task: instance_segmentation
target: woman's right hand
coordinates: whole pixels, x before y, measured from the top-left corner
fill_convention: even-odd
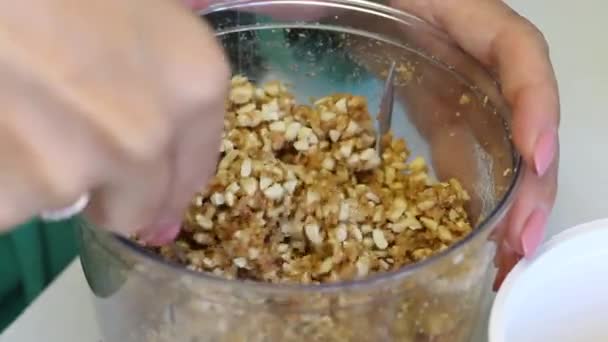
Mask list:
[[[92,194],[87,214],[94,223],[126,235],[138,233],[153,243],[168,241],[177,233],[182,213],[195,192],[214,174],[223,122],[224,102],[228,88],[229,68],[210,28],[180,2],[163,0],[111,0],[87,2],[72,0],[24,0],[0,2],[0,95],[3,111],[0,121],[0,153],[2,157],[0,177],[0,229],[6,229],[46,210],[65,207],[85,193]]]

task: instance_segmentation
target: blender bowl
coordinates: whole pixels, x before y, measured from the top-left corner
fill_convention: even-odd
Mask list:
[[[100,324],[106,340],[119,342],[212,341],[468,341],[482,313],[484,294],[488,293],[495,247],[492,237],[508,210],[519,181],[521,160],[510,139],[510,114],[496,82],[481,65],[461,50],[444,34],[412,15],[374,3],[352,0],[239,0],[217,3],[201,14],[201,18],[214,28],[235,73],[244,75],[257,82],[279,80],[289,84],[298,101],[304,103],[331,93],[350,93],[367,97],[371,113],[376,111],[388,67],[394,60],[397,65],[392,129],[397,137],[405,137],[414,155],[421,155],[432,164],[433,176],[440,180],[458,178],[472,198],[468,211],[475,228],[470,235],[435,256],[392,272],[377,274],[364,279],[320,285],[292,285],[230,280],[192,271],[164,260],[133,242],[92,226],[84,220],[80,221],[81,259],[87,280],[94,294]]]

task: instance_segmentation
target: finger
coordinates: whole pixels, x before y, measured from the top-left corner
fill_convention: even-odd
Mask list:
[[[521,256],[516,253],[507,243],[502,243],[499,249],[498,257],[498,270],[493,286],[493,290],[496,291],[500,288],[505,279],[516,264],[521,260]]]
[[[559,124],[559,104],[557,83],[549,58],[547,44],[540,32],[526,20],[511,10],[507,5],[500,1],[461,0],[409,1],[397,0],[395,4],[420,16],[443,28],[465,50],[482,62],[496,69],[503,88],[503,92],[513,111],[513,135],[516,146],[528,164],[541,176],[546,172],[554,161],[557,147],[557,128]]]
[[[208,150],[218,151],[222,120],[223,106],[228,88],[229,70],[224,57],[210,29],[176,3],[164,10],[175,19],[175,24],[169,28],[161,27],[148,33],[157,35],[158,46],[151,46],[155,52],[162,52],[158,58],[159,68],[155,72],[153,82],[166,85],[165,92],[155,98],[159,113],[149,111],[150,121],[160,115],[159,121],[166,123],[165,127],[170,131],[170,137],[163,148],[158,149],[155,158],[139,158],[135,160],[117,160],[116,168],[120,173],[110,175],[110,181],[95,191],[96,205],[87,212],[98,221],[104,222],[107,228],[126,234],[138,233],[141,238],[155,244],[172,239],[179,231],[184,212],[194,192],[199,190],[213,168],[216,153],[209,153]],[[192,143],[184,144],[184,139]]]
[[[171,117],[175,133],[168,151],[169,183],[159,205],[158,212],[162,213],[151,225],[146,227],[139,235],[150,244],[164,244],[174,239],[179,232],[184,215],[188,205],[196,192],[201,191],[215,172],[223,125],[225,99],[227,95],[230,72],[224,56],[211,31],[206,25],[201,25],[198,20],[181,22],[172,32],[181,39],[175,39],[164,58],[166,64],[173,66],[167,69],[162,78],[174,87],[168,103],[167,111]]]
[[[30,197],[32,195],[46,187],[44,183],[40,183],[36,173],[37,169],[32,167],[36,164],[30,157],[30,149],[21,143],[16,143],[19,141],[12,131],[1,127],[0,132],[6,141],[11,141],[15,142],[11,144],[0,144],[0,154],[2,157],[0,160],[0,186],[2,190],[0,193],[0,231],[8,229],[24,221],[29,217],[35,215],[37,210],[43,208],[46,203],[46,199],[40,198],[41,196]]]
[[[528,258],[533,256],[544,238],[548,216],[554,204],[557,186],[557,165],[553,165],[544,177],[540,178],[530,169],[526,169],[522,181],[519,193],[515,202],[509,214],[509,223],[506,234],[506,241],[516,252]]]
[[[168,57],[176,67],[172,71],[174,76],[168,78],[179,86],[173,101],[176,105],[170,109],[174,113],[182,113],[175,122],[177,133],[174,140],[173,179],[171,191],[162,209],[170,215],[177,215],[182,218],[187,207],[196,192],[202,191],[215,172],[219,155],[220,144],[224,121],[225,103],[229,90],[230,70],[225,56],[221,48],[217,43],[210,28],[197,22],[195,27],[184,27],[184,30],[197,31],[206,39],[195,38],[203,44],[179,46],[180,42],[172,49],[176,53]],[[189,48],[190,54],[180,53]],[[185,78],[191,82],[184,82]]]
[[[163,211],[169,215],[182,218],[191,200],[197,192],[203,191],[215,173],[219,156],[221,134],[223,129],[224,107],[224,101],[218,101],[212,104],[207,104],[204,108],[198,107],[191,120],[185,122],[185,126],[180,131],[180,135],[176,143],[172,188],[163,206]],[[225,95],[218,98],[224,99]]]
[[[0,146],[0,189],[0,229],[9,228],[47,210],[52,210],[65,207],[73,203],[93,184],[100,178],[97,170],[102,169],[97,161],[105,159],[105,155],[94,149],[95,138],[88,133],[87,126],[83,121],[71,118],[63,105],[54,100],[46,90],[29,81],[22,84],[17,77],[5,75],[11,82],[11,86],[0,85],[3,89],[0,100],[3,104],[4,114],[0,120],[0,134],[3,142]],[[23,92],[30,94],[37,101],[20,101]]]
[[[174,223],[170,218],[163,217],[161,209],[164,200],[170,191],[171,173],[171,164],[165,155],[157,159],[135,163],[125,160],[112,160],[115,165],[105,168],[113,173],[106,175],[107,181],[91,191],[91,201],[85,212],[88,219],[95,225],[115,232],[125,236],[130,236],[145,229],[151,232],[156,230],[155,224],[162,226],[169,226]]]

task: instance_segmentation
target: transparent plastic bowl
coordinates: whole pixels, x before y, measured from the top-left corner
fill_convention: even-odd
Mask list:
[[[467,341],[478,322],[489,287],[495,247],[491,236],[508,210],[519,180],[521,159],[513,148],[509,130],[510,116],[497,84],[488,72],[443,34],[412,15],[376,4],[360,1],[257,0],[253,1],[233,1],[215,5],[201,15],[216,29],[219,41],[224,45],[235,73],[245,74],[255,81],[277,79],[290,83],[300,102],[339,91],[368,96],[371,113],[376,111],[383,80],[390,61],[397,61],[398,71],[395,109],[392,126],[397,135],[405,137],[415,155],[422,155],[432,162],[434,175],[440,180],[457,176],[473,198],[469,211],[475,225],[474,233],[437,255],[394,272],[374,275],[362,280],[322,285],[282,285],[226,280],[195,272],[164,261],[129,241],[93,227],[83,220],[81,225],[82,265],[95,297],[100,325],[107,341],[116,342],[223,341]]]

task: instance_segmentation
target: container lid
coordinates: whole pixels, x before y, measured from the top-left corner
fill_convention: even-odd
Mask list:
[[[608,218],[584,224],[567,230],[553,237],[539,249],[537,256],[532,260],[522,260],[508,276],[497,294],[491,313],[489,328],[489,342],[533,342],[546,341],[557,342],[608,341]]]

